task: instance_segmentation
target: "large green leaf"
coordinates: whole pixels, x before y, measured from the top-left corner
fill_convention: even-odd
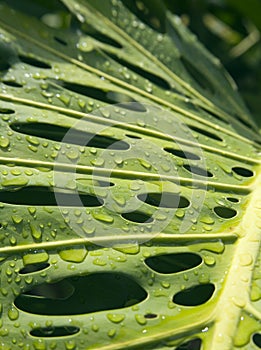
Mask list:
[[[0,205],[1,308],[0,349],[126,349],[257,349],[261,347],[260,216],[260,138],[254,124],[236,90],[235,85],[217,60],[209,54],[172,14],[166,13],[167,22],[164,30],[144,15],[142,1],[81,1],[10,1],[0,1],[0,109],[1,125],[0,148]]]

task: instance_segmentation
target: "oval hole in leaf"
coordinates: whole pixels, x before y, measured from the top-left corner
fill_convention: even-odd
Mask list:
[[[130,221],[137,223],[149,223],[153,221],[153,217],[152,219],[150,215],[149,215],[139,211],[132,211],[134,212],[130,212],[121,214],[122,217],[127,220]]]
[[[41,137],[50,140],[83,146],[94,147],[104,149],[108,148],[114,150],[125,150],[129,149],[129,144],[123,141],[113,138],[83,131],[56,125],[45,123],[41,123],[34,122],[30,123],[12,123],[10,126],[13,130],[22,133],[33,136]]]
[[[193,339],[189,341],[182,344],[176,348],[174,349],[177,350],[200,350],[201,348],[202,340],[200,338],[196,338],[194,339]]]
[[[256,333],[256,334],[253,335],[253,341],[256,346],[260,348],[261,348],[261,334]]]
[[[181,61],[183,64],[189,75],[197,82],[199,86],[205,90],[206,90],[212,94],[216,93],[215,92],[215,88],[206,76],[190,62],[185,56],[181,57]]]
[[[250,122],[246,120],[241,118],[240,116],[236,115],[235,114],[236,119],[240,121],[244,126],[250,129],[253,129],[253,127]]]
[[[107,181],[103,181],[99,180],[97,181],[99,186],[102,187],[111,187],[116,185],[114,183]]]
[[[3,81],[4,84],[11,87],[19,88],[23,87],[23,85],[17,82],[13,81]]]
[[[33,287],[28,291],[21,294],[15,299],[15,305],[21,310],[31,313],[42,315],[74,315],[122,308],[134,305],[146,299],[147,295],[146,291],[136,282],[131,278],[126,275],[118,273],[102,272],[104,273],[95,273],[85,276],[70,277],[55,283],[46,283]]]
[[[237,174],[243,177],[252,177],[254,174],[252,170],[246,168],[240,167],[233,167],[232,170]]]
[[[30,331],[30,335],[36,337],[50,338],[53,337],[61,337],[70,336],[79,333],[80,329],[79,327],[71,326],[54,326],[52,327],[44,327],[34,328],[34,329]]]
[[[148,313],[143,316],[147,319],[154,319],[158,317],[158,315],[153,313]]]
[[[165,90],[170,90],[171,88],[168,82],[164,79],[148,71],[126,61],[127,60],[122,59],[115,55],[110,52],[104,52],[111,58],[122,66],[126,67],[133,72],[141,76],[145,79],[148,80],[154,84]]]
[[[36,272],[44,270],[50,266],[50,264],[48,263],[35,263],[33,264],[29,264],[24,267],[20,269],[19,274],[27,274]]]
[[[214,212],[220,217],[225,219],[229,219],[237,215],[237,211],[235,209],[227,207],[219,206],[214,208]]]
[[[158,207],[171,208],[185,208],[189,206],[190,204],[189,200],[186,198],[177,194],[169,192],[165,192],[161,193],[146,193],[138,195],[138,199],[150,205]]]
[[[202,129],[195,126],[189,125],[188,126],[191,130],[195,131],[212,139],[219,141],[223,141],[219,136],[207,130]]]
[[[143,139],[140,137],[135,135],[127,134],[125,135],[128,137],[134,139]]]
[[[67,46],[68,45],[66,41],[61,38],[54,36],[54,40],[60,44],[64,46]]]
[[[150,257],[145,260],[145,264],[146,264],[153,270],[159,273],[166,274],[170,274],[188,270],[194,268],[202,263],[202,258],[198,254],[192,253],[174,253],[170,254],[164,254]]]
[[[117,103],[117,107],[118,107],[132,111],[137,112],[145,112],[147,111],[145,107],[142,104],[138,102],[129,102],[123,103],[119,102],[121,103]],[[115,102],[117,102],[116,100]]]
[[[146,112],[147,110],[144,105],[134,100],[134,99],[127,95],[122,94],[122,93],[111,91],[109,91],[106,95],[107,98],[114,103],[117,103],[117,107],[130,110],[136,112]]]
[[[89,36],[93,37],[94,39],[108,45],[112,46],[116,48],[122,48],[122,45],[118,42],[112,38],[105,34],[97,31],[95,28],[91,27],[89,23],[83,23],[81,26],[81,31]]]
[[[227,200],[234,203],[238,203],[239,201],[239,199],[234,197],[227,197]]]
[[[230,122],[226,119],[224,119],[219,116],[214,112],[207,109],[203,107],[200,107],[200,109],[209,114],[216,119],[226,124],[230,125]]]
[[[179,157],[184,159],[199,160],[200,158],[199,156],[191,152],[179,150],[171,148],[165,147],[167,148],[164,148],[165,151]]]
[[[27,64],[38,68],[48,69],[52,68],[50,67],[52,66],[42,61],[40,61],[35,58],[27,56],[21,55],[19,55],[19,59],[23,62]]]
[[[0,109],[0,114],[14,114],[15,112],[15,111],[11,109],[1,108]]]
[[[0,191],[0,197],[2,202],[11,204],[24,205],[56,206],[79,207],[83,205],[86,207],[97,207],[103,205],[103,200],[93,195],[86,194],[82,194],[68,190],[59,190],[59,192],[54,192],[48,187],[29,186],[21,188],[15,191]]]
[[[213,177],[213,174],[209,171],[206,169],[204,169],[200,167],[192,165],[188,165],[186,164],[182,166],[188,171],[194,174],[206,177]]]
[[[209,283],[207,284],[203,284],[192,287],[181,291],[174,295],[173,300],[173,302],[179,305],[186,306],[196,306],[201,305],[207,302],[212,296],[215,290],[215,286],[213,284]]]

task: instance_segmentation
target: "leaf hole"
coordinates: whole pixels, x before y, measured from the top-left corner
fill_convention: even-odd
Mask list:
[[[237,174],[243,177],[252,177],[254,174],[252,170],[246,168],[240,167],[233,167],[232,170]]]
[[[215,290],[215,286],[213,284],[209,283],[208,284],[204,284],[195,286],[192,287],[181,291],[174,295],[173,300],[173,302],[179,305],[186,306],[196,306],[201,305],[207,302],[212,296]]]
[[[234,197],[227,197],[227,200],[234,203],[238,203],[239,201],[239,199]]]
[[[54,40],[60,44],[64,46],[67,46],[68,45],[66,41],[60,38],[61,37],[54,36]]]
[[[246,127],[250,129],[253,129],[253,127],[251,123],[237,115],[235,115],[236,119],[240,121],[241,123],[242,124]]]
[[[218,206],[214,208],[214,212],[220,217],[226,219],[228,219],[232,218],[237,215],[237,211],[235,209],[227,207],[222,206]]]
[[[214,87],[207,77],[185,57],[181,57],[181,61],[183,64],[189,75],[193,76],[192,77],[202,89],[206,90],[212,94],[216,93],[215,92],[215,88]]]
[[[192,165],[183,165],[183,169],[184,168],[188,171],[192,173],[200,176],[209,177],[213,177],[213,174],[209,171],[200,167]]]
[[[225,119],[223,119],[218,115],[214,112],[207,109],[203,107],[201,107],[199,108],[213,117],[217,120],[222,122],[228,125],[230,125],[230,124],[229,120]]]
[[[98,182],[99,186],[104,187],[110,187],[115,186],[115,184],[111,182],[106,181],[102,181],[98,180]]]
[[[119,107],[130,110],[130,111],[139,112],[146,112],[147,110],[144,106],[144,105],[134,100],[134,99],[127,95],[122,94],[122,93],[111,91],[109,91],[106,96],[111,101],[115,103],[117,103],[117,107]]]
[[[132,211],[134,212],[130,212],[121,214],[122,217],[127,220],[132,222],[139,223],[151,223],[153,220],[153,218],[149,215],[139,211]]]
[[[103,200],[93,195],[79,193],[74,191],[58,189],[55,191],[48,187],[34,186],[30,186],[21,188],[15,191],[0,191],[1,198],[1,202],[18,205],[24,205],[47,206],[54,206],[79,207],[83,206],[88,207],[97,207],[103,205]]]
[[[19,88],[23,87],[23,85],[14,81],[3,81],[4,84],[11,87]]]
[[[81,24],[81,31],[85,34],[92,37],[96,40],[108,45],[121,49],[122,47],[122,45],[118,42],[112,38],[107,35],[103,34],[104,33],[99,32],[92,27],[91,28],[89,24],[87,25],[83,24],[82,26]]]
[[[27,64],[38,68],[48,69],[52,68],[50,67],[52,66],[42,61],[40,61],[35,58],[27,56],[21,55],[19,55],[19,59],[23,62]]]
[[[122,308],[139,303],[147,298],[147,293],[140,285],[127,275],[119,273],[102,272],[104,273],[95,273],[84,276],[69,277],[58,282],[52,283],[45,283],[34,287],[18,296],[15,300],[15,304],[19,309],[30,313],[42,315],[75,315]]]
[[[145,260],[145,264],[149,266],[153,270],[159,273],[166,274],[170,274],[188,270],[194,268],[202,263],[202,258],[198,254],[192,253],[173,253],[171,254],[166,254],[158,255],[150,257]]]
[[[16,112],[14,110],[5,108],[0,108],[0,114],[13,114]]]
[[[118,107],[132,111],[137,112],[142,112],[142,113],[147,111],[146,109],[141,103],[137,102],[121,103],[121,102],[117,104],[117,108]]]
[[[158,315],[153,313],[148,313],[143,316],[147,319],[154,319],[158,317]]]
[[[30,335],[36,337],[46,338],[57,337],[61,337],[70,336],[79,333],[80,329],[79,327],[71,326],[55,326],[53,327],[44,327],[34,328],[34,329],[30,331]]]
[[[253,335],[253,341],[256,346],[260,348],[261,348],[261,334],[257,333]]]
[[[16,132],[23,133],[28,135],[41,137],[47,139],[59,142],[63,142],[82,146],[93,147],[104,149],[109,148],[113,150],[125,150],[129,149],[129,144],[124,141],[118,140],[114,138],[108,136],[104,136],[83,131],[75,129],[46,123],[41,123],[33,122],[31,123],[13,123],[9,126]]]
[[[193,339],[187,342],[183,343],[176,348],[175,350],[200,350],[201,348],[202,340],[200,338],[197,338]]]
[[[190,204],[189,200],[184,197],[174,193],[168,192],[164,192],[160,193],[146,193],[138,195],[138,199],[150,205],[158,207],[171,208],[185,208],[189,206]]]
[[[29,264],[24,267],[20,269],[19,274],[27,274],[36,272],[41,271],[46,269],[51,265],[48,263],[35,263],[33,264]]]
[[[121,65],[127,68],[133,72],[148,80],[159,87],[165,90],[170,90],[171,88],[170,84],[164,79],[152,73],[126,61],[127,60],[122,59],[115,55],[111,53],[106,51],[106,55],[107,55],[112,59]]]
[[[141,137],[134,135],[130,134],[126,134],[127,137],[134,139],[143,139]]]
[[[195,131],[212,139],[219,141],[223,141],[219,136],[207,130],[202,129],[195,126],[189,125],[188,126],[191,130]]]
[[[188,151],[184,151],[172,148],[169,148],[168,147],[164,148],[165,151],[174,155],[181,158],[185,159],[196,160],[200,160],[200,157],[194,153]]]

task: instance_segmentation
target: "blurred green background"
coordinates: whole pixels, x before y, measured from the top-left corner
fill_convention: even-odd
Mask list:
[[[165,7],[181,17],[183,22],[197,35],[199,39],[214,55],[218,57],[237,83],[239,90],[258,125],[261,129],[261,0],[151,0],[123,0],[125,4],[128,4],[140,18],[156,29],[164,32],[166,28],[165,11]]]

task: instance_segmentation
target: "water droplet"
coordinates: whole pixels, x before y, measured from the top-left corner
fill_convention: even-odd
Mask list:
[[[151,167],[152,167],[150,163],[143,159],[140,159],[139,161],[142,166],[147,169],[151,169]]]
[[[111,322],[115,323],[119,323],[123,321],[125,317],[125,315],[123,314],[115,314],[109,313],[108,315],[107,313],[107,317]]]
[[[114,218],[113,217],[106,214],[100,213],[94,213],[93,216],[95,219],[106,223],[112,223],[114,222]]]
[[[65,344],[66,350],[72,350],[76,349],[76,345],[75,341],[71,340],[67,341]]]
[[[62,95],[58,94],[57,95],[57,96],[60,100],[61,101],[67,106],[68,106],[70,105],[71,97],[67,95],[61,94]]]
[[[63,250],[59,252],[59,255],[64,261],[80,263],[83,262],[87,254],[87,251],[84,246],[84,248],[66,249]]]
[[[114,329],[110,329],[107,333],[107,335],[111,338],[115,336],[116,332],[116,330]]]
[[[95,324],[93,326],[92,324],[92,329],[94,332],[98,332],[99,330],[99,326]]]
[[[182,209],[177,209],[175,213],[175,215],[179,218],[183,218],[185,214],[185,211]]]
[[[10,142],[9,138],[5,137],[6,136],[1,136],[0,139],[0,147],[3,148],[7,148],[9,146]]]
[[[33,238],[38,241],[42,238],[42,234],[40,230],[38,228],[37,229],[35,225],[31,224],[30,223],[31,233]]]
[[[46,350],[46,346],[44,341],[40,339],[37,340],[33,342],[33,346],[35,350]]]
[[[145,325],[147,322],[146,318],[143,316],[145,315],[137,314],[136,313],[135,318],[138,324],[139,323],[141,325]]]
[[[38,146],[40,143],[38,139],[36,137],[32,136],[27,136],[25,137],[28,142],[35,146]]]
[[[214,257],[209,255],[207,255],[204,257],[204,261],[206,265],[211,266],[215,265],[215,261],[216,262]]]
[[[240,264],[243,266],[248,266],[252,264],[253,260],[252,256],[248,253],[244,253],[246,254],[242,254],[239,256]]]
[[[23,218],[18,215],[14,215],[13,214],[12,219],[15,224],[20,224],[23,220]]]
[[[246,303],[245,298],[244,298],[240,296],[233,296],[232,299],[233,303],[237,306],[241,308],[243,308],[244,307]]]
[[[133,254],[138,254],[140,250],[140,248],[138,244],[134,244],[130,245],[121,245],[114,247],[112,247],[116,250],[121,252],[125,254],[130,254],[135,255]]]
[[[8,180],[4,180],[2,183],[2,186],[6,187],[13,186],[26,186],[28,183],[28,179],[24,177],[19,177],[17,178],[13,178]]]
[[[48,261],[49,257],[49,256],[46,251],[41,250],[39,251],[35,251],[31,253],[28,253],[23,256],[23,261],[24,265],[34,264],[41,263]]]
[[[93,264],[97,265],[98,266],[103,266],[107,265],[107,262],[99,258],[95,258],[97,259],[93,260]]]
[[[66,152],[66,155],[68,159],[75,160],[79,158],[79,154],[78,150],[68,150],[70,151]]]
[[[18,319],[19,315],[19,313],[17,309],[13,306],[8,310],[8,315],[9,319],[13,321]]]
[[[214,222],[215,222],[213,218],[209,216],[204,216],[200,218],[200,222],[207,224],[214,224]]]
[[[29,207],[27,208],[30,214],[33,215],[36,213],[36,208],[34,207]]]
[[[104,164],[104,159],[102,158],[97,158],[95,159],[90,161],[91,164],[95,166],[103,166]]]
[[[204,273],[202,273],[200,274],[198,279],[199,283],[204,284],[209,283],[210,279],[209,280],[209,275]]]

